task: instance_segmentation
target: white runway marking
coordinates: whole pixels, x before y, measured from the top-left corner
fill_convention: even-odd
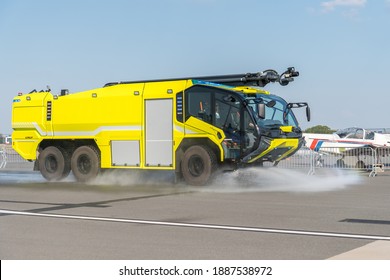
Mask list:
[[[281,229],[263,228],[251,227],[231,226],[223,225],[201,224],[190,223],[170,222],[146,220],[131,219],[111,218],[102,217],[80,216],[72,215],[50,214],[35,213],[22,211],[16,211],[0,209],[0,214],[30,216],[52,218],[56,218],[82,220],[108,222],[130,223],[133,224],[156,225],[161,226],[169,226],[193,228],[240,231],[249,232],[284,234],[303,235],[310,236],[327,237],[374,240],[390,240],[390,236],[369,235],[359,234],[339,233],[323,232],[311,231],[295,230]]]

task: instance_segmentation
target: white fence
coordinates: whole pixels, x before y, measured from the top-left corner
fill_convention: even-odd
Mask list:
[[[5,167],[7,162],[7,155],[3,148],[1,148],[0,151],[0,169]]]
[[[14,150],[13,150],[12,146],[8,145],[4,145],[0,146],[0,169],[9,167],[14,168],[23,167],[27,165],[30,166],[32,163],[24,159]]]
[[[385,170],[390,168],[390,148],[381,148],[363,147],[359,148],[345,147],[322,148],[318,151],[314,151],[307,148],[303,147],[291,157],[279,162],[278,167],[296,169],[298,168],[306,170],[308,174],[315,174],[318,169],[341,169],[361,171],[367,171],[370,177],[376,176],[380,172],[384,172]]]

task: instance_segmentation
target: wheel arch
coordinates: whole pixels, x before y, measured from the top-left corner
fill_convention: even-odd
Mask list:
[[[180,173],[181,167],[181,162],[183,158],[185,151],[189,148],[196,145],[201,145],[209,147],[216,156],[219,165],[221,162],[221,152],[219,147],[213,142],[210,139],[206,138],[185,138],[180,144],[180,145],[176,151],[176,172]]]
[[[41,141],[38,147],[38,151],[41,151],[50,146],[54,146],[59,147],[66,150],[71,155],[78,147],[83,146],[94,146],[99,152],[100,154],[100,150],[94,139],[47,139],[42,141]]]

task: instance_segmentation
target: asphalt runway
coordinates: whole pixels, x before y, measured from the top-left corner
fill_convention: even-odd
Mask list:
[[[285,260],[360,259],[390,259],[390,172],[381,173],[372,179],[365,173],[329,171],[310,176],[297,171],[272,168],[257,170],[252,169],[219,175],[211,186],[198,188],[177,184],[171,184],[169,176],[159,174],[109,173],[88,184],[79,184],[70,177],[66,181],[51,183],[45,181],[38,172],[0,171],[0,259],[121,259],[136,260],[159,259],[194,259],[211,260],[238,259]]]

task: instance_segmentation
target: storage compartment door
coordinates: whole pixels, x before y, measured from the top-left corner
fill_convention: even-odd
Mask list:
[[[156,166],[173,167],[173,99],[158,99],[156,100],[145,100],[145,166],[155,167]]]
[[[112,165],[115,166],[140,166],[140,156],[139,141],[111,141],[112,161]]]

